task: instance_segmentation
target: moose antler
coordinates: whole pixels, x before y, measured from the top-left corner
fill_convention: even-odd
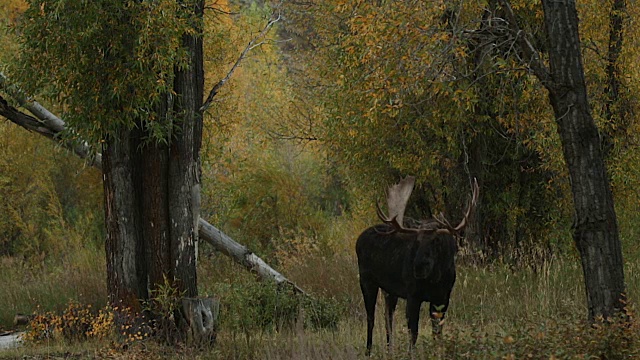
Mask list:
[[[479,192],[479,186],[475,177],[472,186],[472,196],[464,216],[460,223],[454,228],[442,213],[434,217],[434,220],[444,227],[437,230],[438,233],[456,234],[463,230],[467,226],[468,220],[473,212],[474,214],[477,203]]]
[[[389,187],[387,194],[387,200],[389,213],[389,217],[382,211],[378,202],[376,202],[377,215],[383,223],[391,225],[392,229],[389,233],[397,232],[410,233],[428,232],[430,233],[435,232],[441,234],[457,234],[466,227],[471,215],[475,210],[479,192],[479,187],[475,177],[472,187],[472,196],[464,216],[460,223],[456,227],[452,226],[442,213],[432,219],[441,226],[434,228],[408,228],[404,227],[403,218],[407,203],[413,189],[415,182],[415,177],[411,176],[407,176],[398,183]]]
[[[394,227],[391,232],[399,231],[400,232],[418,232],[418,229],[408,228],[404,227],[403,222],[404,212],[409,198],[412,192],[415,182],[415,176],[407,176],[398,183],[389,187],[387,194],[387,201],[389,213],[389,217],[382,211],[378,202],[376,202],[376,206],[377,214],[381,221]]]

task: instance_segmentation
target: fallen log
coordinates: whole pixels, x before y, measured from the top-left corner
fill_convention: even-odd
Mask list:
[[[186,333],[188,334],[190,343],[198,345],[210,345],[215,341],[220,305],[219,300],[212,298],[182,298],[181,303],[182,307],[181,311],[188,329]]]
[[[206,241],[219,251],[230,257],[235,261],[264,279],[269,279],[280,285],[287,284],[291,285],[296,292],[306,294],[302,289],[265,263],[262,259],[242,245],[236,242],[220,230],[200,218],[199,227],[199,232],[200,238]]]

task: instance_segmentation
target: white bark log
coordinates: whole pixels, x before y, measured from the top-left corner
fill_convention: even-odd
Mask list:
[[[269,279],[273,281],[277,284],[290,284],[297,292],[304,293],[304,291],[281,274],[265,263],[262,259],[242,245],[236,242],[220,230],[200,218],[199,227],[199,232],[200,238],[206,241],[219,251],[231,257],[235,261],[251,271],[256,272],[262,279]]]
[[[62,132],[65,128],[65,123],[58,117],[53,114],[37,102],[30,98],[20,89],[14,85],[8,83],[7,78],[0,72],[0,88],[4,89],[7,93],[23,107],[33,114],[37,118],[43,122],[49,128],[58,132]]]
[[[36,101],[27,96],[22,90],[14,85],[10,84],[4,74],[0,73],[0,89],[5,91],[8,94],[24,108],[28,110],[44,127],[55,134],[59,134],[66,130],[66,124],[62,119],[52,113],[47,109]],[[102,162],[101,153],[96,153],[91,159],[92,150],[84,140],[76,144],[68,143],[61,144],[66,148],[74,152],[80,157],[89,161],[91,165],[100,168],[102,167]]]

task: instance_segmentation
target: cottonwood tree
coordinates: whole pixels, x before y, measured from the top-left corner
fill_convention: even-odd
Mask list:
[[[202,134],[202,112],[211,106],[213,99],[251,49],[258,46],[279,18],[273,17],[257,36],[249,42],[226,75],[214,85],[203,104],[202,16],[204,3],[199,1],[130,3],[119,6],[110,3],[70,4],[33,3],[24,16],[32,21],[21,29],[25,35],[37,32],[33,37],[23,37],[23,61],[36,70],[34,79],[24,68],[14,72],[23,75],[25,88],[42,93],[56,93],[63,106],[65,118],[75,125],[71,130],[64,121],[34,100],[0,74],[0,88],[34,116],[23,113],[0,96],[0,115],[21,126],[57,141],[83,158],[91,156],[90,143],[97,141],[104,144],[88,163],[103,169],[105,192],[105,216],[107,224],[107,264],[109,300],[112,305],[140,311],[143,303],[154,296],[157,289],[171,287],[181,296],[190,297],[197,295],[195,254],[198,236],[263,278],[292,286],[295,291],[303,293],[301,289],[270,267],[254,254],[199,217],[199,151]],[[73,12],[80,7],[86,18],[78,19],[60,17],[60,10]],[[60,38],[49,39],[50,33],[64,34],[76,41],[63,45]],[[70,49],[72,61],[56,56]],[[113,32],[105,35],[105,28]]]
[[[91,150],[90,142],[85,141],[85,138],[92,139],[95,131],[91,126],[99,127],[101,125],[108,127],[111,124],[88,124],[76,121],[76,125],[81,130],[79,131],[75,128],[69,128],[66,122],[43,106],[25,93],[22,88],[11,82],[0,72],[0,115],[20,126],[49,138],[59,143],[73,152],[80,157],[88,160],[87,164],[95,166],[101,169],[108,165],[104,163],[102,153]],[[137,290],[141,290],[136,294],[131,294],[131,291],[127,294],[126,290],[130,289],[133,286],[125,284],[125,286],[111,283],[109,288],[111,301],[113,305],[123,305],[124,301],[122,300],[129,300],[131,304],[125,305],[139,311],[140,302],[145,300],[153,296],[153,291],[160,286],[171,285],[178,288],[179,284],[175,278],[169,278],[172,270],[170,261],[160,262],[162,261],[148,262],[148,256],[167,256],[175,254],[181,255],[184,250],[183,246],[176,251],[171,250],[169,255],[166,250],[170,244],[166,243],[172,239],[162,233],[153,232],[153,228],[158,225],[152,222],[147,224],[147,229],[143,228],[143,236],[159,236],[158,239],[153,239],[141,238],[131,239],[114,236],[111,244],[120,242],[120,247],[124,249],[122,255],[117,252],[118,248],[112,249],[106,248],[109,255],[109,278],[116,278],[121,275],[123,260],[119,257],[130,258],[129,264],[136,261],[133,267],[141,274],[138,278],[154,280],[154,273],[161,276],[156,276],[155,279],[163,281],[159,282],[150,283],[145,291],[143,283]],[[245,247],[237,243],[226,235],[203,219],[198,219],[194,227],[199,233],[199,237],[207,242],[223,253],[229,256],[234,260],[242,265],[262,278],[269,281],[273,281],[278,284],[286,284],[299,293],[305,292],[268,265],[261,259]],[[122,151],[116,155],[135,159],[134,166],[143,166],[142,171],[149,168],[156,169],[155,165],[158,165],[158,161],[153,158],[154,154],[147,154],[145,148],[151,145],[155,146],[152,150],[162,153],[158,148],[164,146],[166,150],[166,142],[174,141],[183,134],[182,129],[177,127],[174,137],[163,138],[162,128],[163,124],[150,124],[143,121],[133,123],[133,130],[137,132],[135,137],[131,136],[123,141],[126,147],[135,142],[139,142],[136,147],[132,147],[127,151]],[[197,111],[204,111],[211,106],[214,98],[220,90],[229,80],[234,72],[252,49],[262,44],[269,31],[275,23],[279,21],[280,17],[276,16],[270,19],[263,28],[248,44],[236,59],[234,63],[223,78],[213,85],[206,100],[200,106],[199,102],[202,101],[201,86],[198,96],[193,97],[191,109]],[[124,168],[126,172],[133,171],[133,175],[127,174],[125,177],[124,186],[130,186],[131,176],[136,181],[140,181],[140,178],[146,179],[146,183],[136,185],[134,190],[142,192],[147,191],[146,187],[152,180],[146,178],[150,175],[157,175],[161,177],[166,175],[166,170],[158,173],[154,171],[152,174],[144,173],[140,173],[141,170]],[[168,14],[168,10],[177,10],[171,7],[171,3],[156,4],[160,7],[142,8],[142,10],[148,10],[148,15]],[[182,35],[175,30],[158,29],[156,24],[151,21],[147,21],[146,25],[148,32],[146,36],[155,34],[154,31],[165,31],[165,35],[170,34],[173,30],[173,34]],[[176,74],[180,73],[185,65],[181,63],[183,54],[177,57],[177,64],[171,67],[172,63],[168,60],[167,64],[171,70],[177,69]],[[76,112],[84,109],[80,106],[76,106],[74,111],[67,111],[65,115],[73,122],[74,118],[82,117],[82,115]],[[175,24],[178,30],[184,24],[172,17],[168,23],[160,22],[159,26]],[[150,195],[141,194],[134,192],[131,196],[137,196],[141,199],[147,199],[154,196],[162,201],[166,201],[157,196],[157,189],[156,192]],[[138,246],[143,247],[146,252],[147,258],[138,259],[136,252]],[[148,113],[151,119],[145,119],[148,121],[157,121],[156,117],[164,112],[158,111]],[[150,105],[143,101],[140,108],[129,108],[128,110],[135,112],[149,110],[143,106]],[[158,73],[158,79],[154,79],[152,73],[150,78],[158,83],[165,83],[162,73]],[[149,244],[152,246],[157,245],[165,248],[165,251],[155,250],[148,248]],[[177,90],[170,89],[167,96],[171,99],[176,96]],[[119,193],[118,187],[119,182],[114,185],[116,196],[122,199],[123,195]],[[176,107],[168,109],[171,115],[177,118],[177,114],[182,114],[175,111]],[[162,48],[162,45],[167,45],[156,39],[155,45],[161,47],[161,50],[167,51],[167,48]],[[39,86],[34,86],[32,82],[26,81],[24,86],[36,89]],[[39,87],[45,87],[56,88],[43,80]],[[32,114],[30,115],[12,105],[19,105]],[[100,137],[104,133],[100,132],[96,140],[106,143],[106,140]],[[196,133],[192,140],[198,145],[200,138]],[[196,46],[193,53],[201,53],[200,46]],[[134,56],[129,60],[133,63],[137,60],[142,60]],[[71,66],[66,70],[71,72],[78,69]],[[194,61],[196,68],[201,65],[201,61]],[[168,167],[164,162],[160,162],[160,168]],[[167,182],[171,180],[159,178],[154,180]],[[176,76],[175,84],[183,83]],[[147,136],[149,137],[141,141],[140,134]],[[153,219],[141,218],[146,222],[154,221]],[[188,290],[183,290],[181,294],[186,295]],[[144,64],[140,64],[140,68],[144,70],[145,68]],[[123,299],[122,293],[130,296]],[[150,212],[154,210],[144,209],[140,210]],[[46,67],[41,64],[36,63],[36,67],[41,66]],[[75,99],[67,99],[72,104]],[[190,262],[189,265],[195,267],[194,262]],[[194,32],[187,28],[186,33]],[[104,9],[99,9],[98,13],[104,12]],[[123,168],[123,164],[119,164],[119,169]],[[194,190],[197,198],[197,186]],[[150,163],[143,163],[151,158]],[[125,291],[118,293],[122,287]],[[149,135],[150,129],[155,132]],[[220,31],[215,29],[214,30],[208,29],[208,31]],[[171,54],[171,48],[166,54]],[[100,63],[96,66],[106,66]],[[109,64],[117,67],[119,64]],[[133,81],[138,80],[134,75]],[[152,97],[150,104],[154,104]],[[125,131],[132,130],[125,127]],[[113,171],[113,167],[106,171]],[[157,89],[162,89],[162,86],[158,86]],[[114,142],[119,140],[116,136]],[[39,89],[37,93],[43,93]],[[152,207],[158,204],[151,204]],[[129,50],[139,50],[134,48]],[[28,80],[28,75],[24,77]],[[112,134],[105,132],[109,136]],[[193,154],[197,154],[197,149]],[[115,206],[117,211],[119,206]],[[139,214],[134,214],[134,216],[139,216]],[[164,291],[168,288],[163,287]],[[125,163],[128,164],[128,158]],[[126,240],[128,243],[122,243]],[[17,73],[21,73],[18,69]],[[125,76],[129,75],[125,72]],[[107,86],[110,84],[102,84]],[[106,145],[103,149],[107,149]],[[158,205],[162,206],[162,202]],[[170,149],[171,152],[176,152]],[[152,243],[149,241],[156,241]]]
[[[80,2],[31,0],[20,24],[21,62],[25,67],[14,71],[29,92],[41,91],[59,101],[64,116],[77,132],[69,134],[69,142],[79,135],[101,146],[105,207],[107,268],[109,301],[113,306],[128,307],[135,311],[142,311],[142,301],[150,298],[159,287],[168,285],[174,287],[178,294],[188,297],[197,296],[196,256],[198,236],[199,194],[199,153],[202,129],[202,104],[204,88],[202,32],[204,1],[196,0],[127,1],[123,2],[102,1]]]
[[[543,63],[541,55],[519,28],[518,22],[507,0],[501,0],[508,21],[516,36],[524,60],[548,91],[549,101],[553,109],[571,182],[575,213],[572,227],[574,241],[580,254],[585,281],[589,316],[592,320],[599,316],[610,317],[624,309],[625,289],[622,253],[612,192],[606,170],[599,132],[594,121],[587,93],[578,27],[578,17],[575,0],[543,0],[544,20],[547,34],[549,63],[548,67]]]

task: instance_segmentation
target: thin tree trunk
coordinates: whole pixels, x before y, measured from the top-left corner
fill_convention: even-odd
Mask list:
[[[574,204],[576,212],[573,227],[573,238],[580,253],[585,280],[589,312],[589,316],[592,320],[599,316],[610,317],[618,310],[622,310],[625,290],[622,255],[612,194],[605,168],[598,130],[592,117],[587,96],[578,30],[578,21],[575,0],[554,1],[547,0],[543,2],[545,20],[549,41],[550,82],[548,87],[550,102],[553,108],[571,181]]]
[[[624,122],[625,112],[620,100],[620,90],[622,86],[620,78],[620,65],[618,60],[622,50],[624,31],[624,20],[626,13],[626,0],[614,0],[612,6],[609,16],[609,39],[606,71],[607,75],[607,84],[604,90],[605,96],[605,104],[604,117],[606,121],[606,128],[603,134],[604,154],[607,158],[613,149],[614,144],[613,137],[617,134],[624,134],[627,127],[626,123]]]

